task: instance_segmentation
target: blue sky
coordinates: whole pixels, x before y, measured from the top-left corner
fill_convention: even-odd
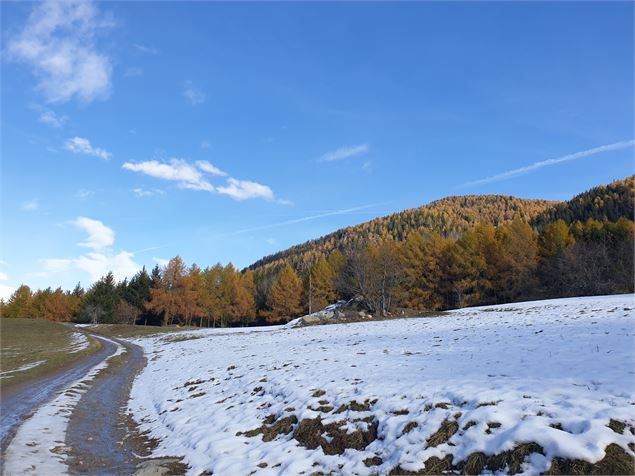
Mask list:
[[[120,277],[178,255],[203,267],[219,261],[245,266],[263,256],[340,228],[449,195],[497,193],[533,198],[566,199],[588,188],[633,174],[633,3],[607,3],[234,3],[194,2],[2,3],[2,258],[0,285],[3,297],[23,281],[34,287],[88,285],[109,268]]]

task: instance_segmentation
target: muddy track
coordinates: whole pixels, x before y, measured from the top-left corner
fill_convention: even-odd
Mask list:
[[[126,411],[130,388],[135,377],[144,367],[146,361],[141,348],[135,345],[115,339],[119,344],[124,346],[127,351],[110,360],[107,368],[101,371],[93,382],[90,389],[84,394],[75,408],[68,424],[66,435],[66,444],[71,450],[67,461],[70,474],[112,475],[117,474],[132,474],[140,460],[134,455],[144,450],[135,439],[129,436],[135,433],[132,422],[126,416]]]
[[[127,405],[132,384],[136,376],[146,366],[146,359],[141,347],[118,339],[112,339],[124,347],[127,351],[109,360],[108,366],[98,374],[92,383],[90,389],[83,395],[73,411],[66,432],[66,445],[69,449],[67,462],[69,474],[87,474],[97,476],[182,474],[185,467],[177,458],[155,459],[147,458],[155,443],[139,433],[137,425],[127,412]]]
[[[42,405],[54,398],[57,394],[70,384],[86,375],[90,369],[115,352],[116,346],[110,342],[100,339],[102,346],[100,350],[75,363],[70,367],[64,367],[35,380],[23,382],[7,389],[3,389],[2,396],[2,410],[0,414],[0,454],[3,455],[21,423]]]

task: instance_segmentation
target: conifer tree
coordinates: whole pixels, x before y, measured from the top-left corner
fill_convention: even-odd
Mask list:
[[[336,299],[337,295],[335,290],[334,281],[334,274],[328,262],[324,257],[320,257],[316,263],[309,271],[308,288],[306,293],[309,300],[309,312],[313,312],[318,311],[333,303]]]
[[[29,286],[23,284],[14,291],[2,308],[2,317],[15,318],[36,318],[35,310],[33,306],[33,294]]]
[[[299,278],[291,266],[287,265],[282,270],[276,281],[271,288],[267,299],[268,310],[265,314],[266,320],[270,322],[287,321],[295,317],[301,313],[303,309],[301,300],[302,296],[302,284]]]

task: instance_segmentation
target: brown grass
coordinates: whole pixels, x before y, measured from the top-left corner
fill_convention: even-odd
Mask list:
[[[72,326],[61,323],[43,320],[27,319],[1,318],[0,323],[0,368],[2,372],[16,370],[21,367],[43,361],[44,362],[30,369],[4,374],[0,382],[0,386],[7,388],[15,384],[53,372],[61,370],[100,349],[101,345],[97,339],[88,336],[89,345],[86,349],[73,353],[68,352],[72,342],[72,337],[75,331]]]
[[[297,426],[294,432],[294,438],[303,446],[309,449],[314,449],[321,447],[325,454],[330,455],[343,454],[346,449],[351,449],[362,450],[372,442],[377,439],[377,434],[378,422],[375,420],[367,426],[367,430],[358,430],[348,433],[346,429],[340,428],[345,424],[345,420],[324,425],[320,417],[313,419],[303,419]],[[325,432],[332,440],[328,441],[322,436]]]
[[[446,442],[458,431],[459,427],[457,421],[450,421],[447,419],[442,422],[442,423],[439,429],[431,436],[427,440],[427,447],[435,447]]]

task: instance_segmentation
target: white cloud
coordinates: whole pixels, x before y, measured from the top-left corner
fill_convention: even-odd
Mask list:
[[[218,192],[229,196],[240,201],[253,198],[262,198],[268,200],[274,200],[274,195],[272,190],[267,186],[255,182],[235,179],[230,177],[228,180],[228,185],[223,187],[217,187]]]
[[[101,148],[93,147],[88,139],[79,137],[74,137],[66,141],[64,145],[65,149],[70,151],[74,153],[79,153],[94,156],[106,160],[108,160],[112,155],[111,153]]]
[[[133,275],[140,269],[140,265],[133,261],[133,253],[122,251],[117,254],[91,252],[73,260],[74,265],[81,270],[89,274],[92,280],[95,281],[99,279],[110,271],[112,271],[116,279],[120,280]]]
[[[82,199],[86,199],[94,195],[95,193],[94,191],[86,189],[79,189],[75,195],[76,198]]]
[[[53,273],[64,273],[78,270],[87,273],[94,282],[111,271],[117,280],[121,280],[134,274],[142,267],[134,261],[134,253],[126,251],[115,252],[110,248],[114,243],[114,231],[100,221],[84,217],[79,217],[71,223],[88,233],[88,238],[83,242],[77,244],[78,246],[92,248],[92,250],[80,256],[67,258],[52,258],[39,260],[43,269],[35,275],[42,277],[46,277]]]
[[[132,45],[134,46],[134,48],[140,53],[152,55],[156,55],[160,52],[156,48],[136,43]]]
[[[92,219],[85,217],[78,217],[72,224],[88,233],[88,237],[85,242],[78,243],[79,246],[86,247],[98,250],[111,246],[114,242],[115,235],[113,230],[102,223],[101,221]]]
[[[141,188],[135,188],[131,190],[133,191],[132,192],[139,197],[147,197],[155,195],[164,195],[166,192],[160,189],[154,189],[150,190]]]
[[[94,3],[78,0],[61,1],[49,0],[44,2],[35,4],[24,28],[18,36],[9,41],[7,49],[10,57],[31,66],[38,80],[37,88],[42,92],[49,102],[64,102],[74,98],[87,102],[107,97],[111,88],[112,65],[109,56],[98,51],[95,45],[94,38],[98,31],[112,25],[110,20],[101,15]]]
[[[212,147],[211,143],[207,140],[202,140],[200,146],[201,149],[206,149],[208,150],[212,148]]]
[[[50,110],[43,110],[40,114],[39,118],[39,122],[48,125],[52,127],[59,128],[63,126],[66,122],[68,120],[67,116],[61,115],[57,115],[54,111]]]
[[[159,266],[166,266],[169,262],[169,260],[167,259],[162,258],[158,257],[152,257],[152,260],[156,262]]]
[[[201,104],[206,101],[206,96],[203,92],[196,88],[191,80],[186,80],[183,84],[183,95],[186,99],[191,105],[196,105]]]
[[[541,168],[558,164],[564,162],[571,161],[587,157],[601,153],[606,152],[630,148],[635,145],[635,140],[628,140],[605,145],[555,158],[533,163],[533,164],[508,171],[481,179],[465,183],[464,186],[480,185],[505,180],[537,170]]]
[[[2,272],[0,272],[0,281],[4,281],[8,280],[8,277],[6,273]]]
[[[173,158],[166,162],[161,162],[153,160],[135,163],[127,162],[122,165],[123,169],[145,174],[155,178],[177,182],[180,188],[213,192],[225,195],[239,201],[254,198],[259,198],[267,200],[276,200],[275,196],[270,187],[259,183],[247,180],[239,180],[228,176],[228,174],[206,161],[198,161],[193,165],[184,160]],[[226,177],[226,186],[213,186],[206,178],[204,173],[218,177]],[[138,196],[146,195],[139,188]],[[288,204],[291,202],[280,200],[280,203]]]
[[[3,284],[0,284],[0,299],[7,301],[15,291],[16,289],[15,287]]]
[[[362,144],[354,146],[347,147],[343,147],[331,152],[324,154],[320,157],[319,161],[325,161],[327,162],[341,160],[365,153],[369,151],[369,144]]]
[[[212,175],[223,177],[227,176],[228,174],[207,161],[201,160],[196,162],[196,164],[200,170],[201,170]]]
[[[270,245],[274,245],[276,244],[276,240],[273,238],[267,238],[266,241],[266,243]]]
[[[177,182],[179,187],[194,190],[214,191],[214,187],[206,180],[200,170],[182,159],[172,158],[167,163],[153,160],[135,163],[127,162],[122,165],[123,169],[145,174],[155,178]]]
[[[39,209],[39,204],[38,200],[33,199],[35,200],[29,200],[25,202],[23,202],[21,207],[23,211],[35,211]]]

